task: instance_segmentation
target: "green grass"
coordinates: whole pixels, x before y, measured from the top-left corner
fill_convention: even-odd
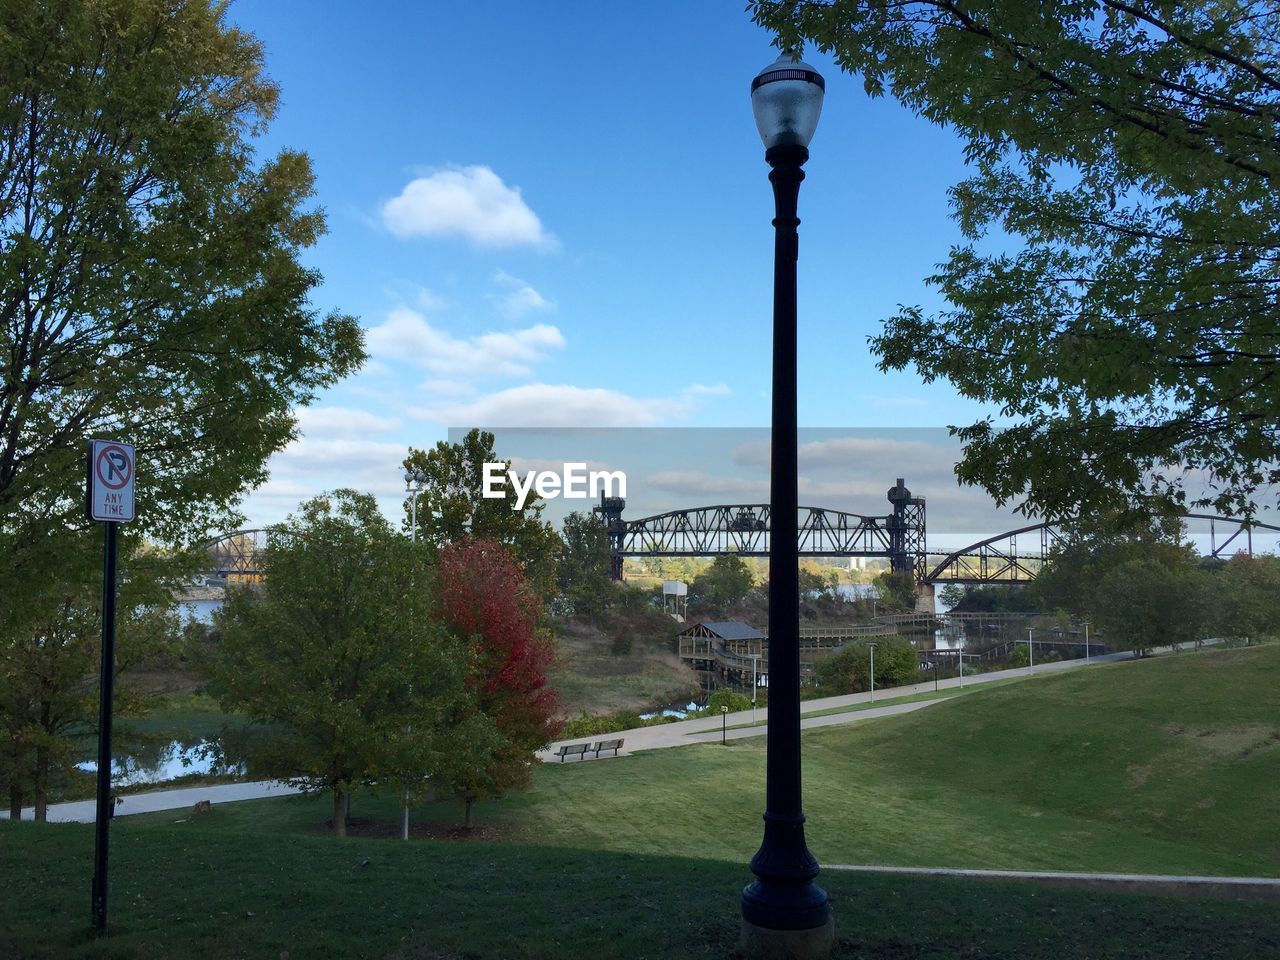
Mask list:
[[[1280,689],[1280,645],[1130,662],[1036,677],[903,716],[810,731],[804,735],[805,804],[810,845],[821,862],[994,868],[1276,876],[1280,867],[1280,718],[1275,711],[1275,690]],[[546,764],[536,772],[534,789],[479,807],[478,817],[511,841],[613,851],[745,861],[755,850],[763,806],[764,737],[644,752],[625,758]],[[326,800],[241,803],[214,811],[230,827],[308,832],[327,817]],[[394,821],[395,800],[360,797],[361,814]],[[437,803],[416,809],[414,819],[456,820],[454,805]]]
[[[740,888],[750,877],[743,863],[480,843],[415,842],[276,835],[232,829],[212,819],[160,826],[125,817],[113,824],[109,938],[95,941],[87,937],[92,838],[91,826],[0,824],[0,956],[45,960],[193,960],[197,958],[388,958],[392,960],[526,960],[571,957],[628,960],[734,957]],[[1280,905],[1038,888],[1009,883],[827,873],[823,877],[837,920],[836,960],[954,960],[1087,960],[1091,958],[1249,960],[1274,955],[1280,944]]]
[[[323,834],[328,799],[303,797],[220,805],[190,823],[182,811],[120,818],[112,826],[112,938],[100,943],[86,938],[92,827],[0,824],[0,956],[54,958],[335,957],[384,957],[396,959],[731,957],[736,939],[738,893],[760,837],[764,740],[753,738],[726,746],[702,744],[538,769],[534,788],[481,807],[478,820],[500,843],[335,839]],[[1275,876],[1280,858],[1280,729],[1275,712],[1280,646],[1169,657],[1036,677],[899,717],[808,732],[804,738],[808,843],[821,862]],[[1152,897],[1116,891],[1073,891],[995,882],[827,872],[820,880],[832,894],[840,931],[836,958],[1138,958],[1260,958],[1280,952],[1280,904]],[[353,814],[394,824],[395,798],[358,794]],[[455,805],[437,804],[415,808],[414,821],[457,819]]]

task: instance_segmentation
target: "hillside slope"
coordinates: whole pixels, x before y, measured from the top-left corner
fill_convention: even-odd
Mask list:
[[[810,845],[822,861],[831,862],[1280,876],[1280,646],[1175,655],[1037,677],[898,717],[814,731],[804,736],[805,801]],[[764,739],[647,752],[616,762],[548,766],[539,772],[536,790],[494,807],[489,814],[517,835],[570,845],[734,858],[754,853],[763,798]]]

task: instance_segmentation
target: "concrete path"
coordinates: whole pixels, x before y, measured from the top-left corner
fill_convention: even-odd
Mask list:
[[[125,794],[114,815],[118,816],[189,808],[201,800],[219,803],[295,794],[301,791],[272,780]],[[625,741],[621,755],[649,749],[656,749],[720,740],[722,719],[714,716],[618,732],[597,737],[558,741],[537,754],[543,761],[558,762],[554,752],[561,744],[621,738]],[[818,717],[802,715],[801,728],[807,729],[895,715],[921,709],[950,698],[942,698],[864,709]],[[1117,653],[1092,657],[1088,663],[1083,660],[1063,661],[964,677],[964,687],[997,680],[1131,659],[1131,653]],[[50,805],[47,815],[49,822],[93,823],[96,811],[95,800]],[[845,706],[855,708],[872,701],[868,692],[802,702],[802,713],[813,713]],[[888,700],[935,690],[933,682],[877,691],[876,698]],[[766,707],[755,712],[756,726],[727,731],[726,737],[736,739],[765,735]],[[752,710],[728,714],[728,727],[752,724]],[[938,691],[961,687],[959,677],[938,682]],[[22,819],[32,820],[33,808],[23,808]],[[1158,648],[1155,653],[1168,653],[1170,648]],[[8,813],[0,813],[0,819],[8,819]]]
[[[561,745],[622,738],[625,744],[619,754],[626,755],[638,751],[720,740],[721,717],[713,716],[615,732],[608,734],[557,741],[537,754],[544,762],[561,762],[555,752]],[[1016,668],[942,680],[878,690],[875,694],[877,700],[888,700],[924,693],[942,692],[1004,679],[1030,676],[1132,659],[1130,652],[1092,656],[1087,663],[1082,659],[1039,664],[1034,667]],[[805,729],[894,715],[926,707],[950,698],[946,697],[881,708],[871,708],[872,696],[870,692],[803,701],[801,727]],[[763,707],[755,711],[756,726],[727,731],[727,738],[732,739],[764,735],[768,709]],[[727,714],[727,727],[752,724],[753,712],[748,710]],[[803,716],[841,707],[851,707],[851,711],[819,717]],[[571,758],[566,763],[583,762]]]
[[[1242,899],[1280,901],[1280,878],[1158,875],[1036,871],[1026,871],[822,864],[822,870],[849,871],[871,873],[916,875],[1039,882],[1051,885],[1091,888],[1120,887],[1143,893],[1178,893],[1186,895],[1211,895]]]
[[[274,781],[251,782],[214,785],[122,795],[115,812],[115,817],[169,810],[186,810],[203,800],[219,803],[279,796],[299,793],[299,789]],[[49,805],[47,816],[48,822],[77,823],[93,823],[96,818],[96,800],[87,800]],[[23,808],[22,820],[33,820],[33,808]],[[8,812],[0,813],[0,819],[9,819]]]

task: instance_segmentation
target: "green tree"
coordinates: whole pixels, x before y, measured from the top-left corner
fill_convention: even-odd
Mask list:
[[[86,732],[96,732],[98,723],[102,590],[100,576],[96,583],[91,575],[69,587],[59,582],[60,595],[42,597],[42,617],[29,625],[27,633],[0,645],[0,790],[7,793],[11,818],[17,819],[26,796],[32,799],[36,821],[44,821],[54,781],[74,778]],[[118,681],[113,699],[113,715],[118,718],[138,714],[150,701],[128,680],[136,667],[177,644],[179,628],[172,598],[173,579],[163,577],[164,559],[129,542],[121,557],[131,574],[121,582],[118,598],[115,670]]]
[[[848,643],[830,656],[818,662],[815,667],[815,679],[823,694],[833,696],[870,690],[870,646],[865,642]],[[903,685],[912,681],[918,668],[919,653],[910,642],[900,637],[874,638],[876,688]]]
[[[798,576],[799,592],[801,597],[822,598],[833,598],[837,596],[837,589],[839,581],[839,575],[833,570],[824,570],[815,564],[807,564],[802,562],[800,567]]]
[[[467,749],[453,752],[445,776],[464,805],[464,829],[471,829],[474,802],[501,794],[510,788],[529,784],[536,751],[548,744],[561,727],[556,693],[545,673],[554,661],[555,649],[550,637],[538,627],[541,606],[517,562],[504,547],[493,540],[452,542],[439,552],[437,615],[472,651],[466,682],[468,697],[454,713],[455,726],[477,726],[487,734],[483,741],[470,741]]]
[[[305,502],[287,523],[272,529],[262,560],[265,579],[260,587],[231,590],[215,621],[221,640],[206,664],[210,690],[226,710],[247,714],[254,726],[248,749],[251,764],[310,790],[332,792],[335,835],[346,835],[345,798],[355,786],[376,780],[421,792],[425,775],[445,769],[467,743],[487,735],[483,719],[454,723],[468,664],[467,649],[439,624],[419,594],[430,592],[431,570],[425,553],[391,528],[371,496],[341,490]]]
[[[1152,557],[1126,560],[1108,571],[1096,588],[1091,619],[1103,633],[1109,648],[1132,650],[1135,656],[1143,656],[1157,645],[1186,643],[1199,639],[1206,614],[1202,578],[1206,575],[1189,565],[1172,569]]]
[[[294,436],[292,409],[355,368],[363,359],[360,327],[353,317],[318,313],[307,300],[321,276],[300,259],[324,231],[323,214],[309,206],[314,181],[306,154],[287,149],[260,161],[254,145],[275,112],[279,91],[266,75],[260,43],[227,22],[225,3],[206,0],[33,0],[5,5],[0,38],[0,334],[0,630],[19,639],[57,614],[38,597],[47,582],[60,580],[71,553],[93,551],[82,507],[85,438],[114,436],[137,445],[138,530],[165,542],[196,541],[205,530],[233,525],[242,492],[266,479],[265,463]]]
[[[701,611],[706,608],[712,611],[723,611],[745,598],[754,586],[754,579],[750,569],[741,557],[733,554],[716,556],[711,564],[694,578],[690,586],[691,600]]]
[[[1089,519],[1078,521],[1064,528],[1062,541],[1055,545],[1037,579],[1027,588],[1033,609],[1060,610],[1079,615],[1091,615],[1098,606],[1097,590],[1116,568],[1129,561],[1151,560],[1178,577],[1197,563],[1192,545],[1183,541],[1183,523],[1176,518],[1156,516],[1145,519],[1104,511]]]
[[[1212,481],[1202,501],[1224,510],[1248,510],[1252,493],[1280,478],[1280,435],[1272,428],[1280,393],[1280,331],[1276,324],[1280,238],[1280,138],[1280,10],[1274,4],[1199,0],[1175,4],[1001,0],[910,0],[900,3],[800,0],[756,0],[748,7],[784,48],[797,49],[807,41],[834,55],[842,68],[861,76],[869,96],[890,94],[929,122],[946,125],[962,137],[973,174],[951,190],[954,216],[965,237],[929,280],[947,302],[939,311],[903,307],[873,342],[883,370],[915,367],[927,381],[947,379],[965,396],[999,405],[1005,426],[986,419],[957,430],[966,445],[959,478],[1050,517],[1074,516],[1083,504],[1131,505],[1185,499],[1184,468],[1197,468]]]
[[[881,609],[908,611],[914,610],[917,598],[915,578],[910,571],[885,571],[876,577],[874,583],[880,594]]]
[[[721,688],[713,692],[708,698],[705,710],[710,715],[719,715],[722,711],[721,707],[728,707],[730,712],[737,712],[751,709],[752,703],[750,695],[745,694],[725,688]]]
[[[425,489],[417,495],[417,533],[432,552],[450,543],[487,539],[502,544],[517,559],[539,598],[547,598],[556,585],[556,562],[563,546],[551,524],[540,517],[546,504],[531,491],[522,509],[516,509],[517,495],[509,483],[502,486],[502,497],[484,497],[484,463],[505,463],[509,470],[512,463],[499,459],[494,449],[494,434],[473,428],[457,443],[440,441],[431,450],[410,449],[403,466],[425,478]],[[408,531],[412,505],[406,502],[405,527]]]
[[[557,567],[557,590],[568,602],[574,613],[586,616],[596,615],[608,606],[615,586],[610,577],[609,568],[611,556],[607,530],[599,520],[589,513],[572,512],[565,519],[561,536],[562,546]]]
[[[1280,635],[1280,564],[1274,556],[1250,557],[1246,555],[1239,555],[1230,559],[1216,575],[1214,596],[1219,614],[1212,626],[1227,636],[1251,641]]]

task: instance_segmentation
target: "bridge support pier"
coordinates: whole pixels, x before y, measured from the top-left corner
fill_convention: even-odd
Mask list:
[[[915,612],[933,615],[936,614],[936,597],[935,584],[928,582],[921,582],[916,584],[916,595]]]

